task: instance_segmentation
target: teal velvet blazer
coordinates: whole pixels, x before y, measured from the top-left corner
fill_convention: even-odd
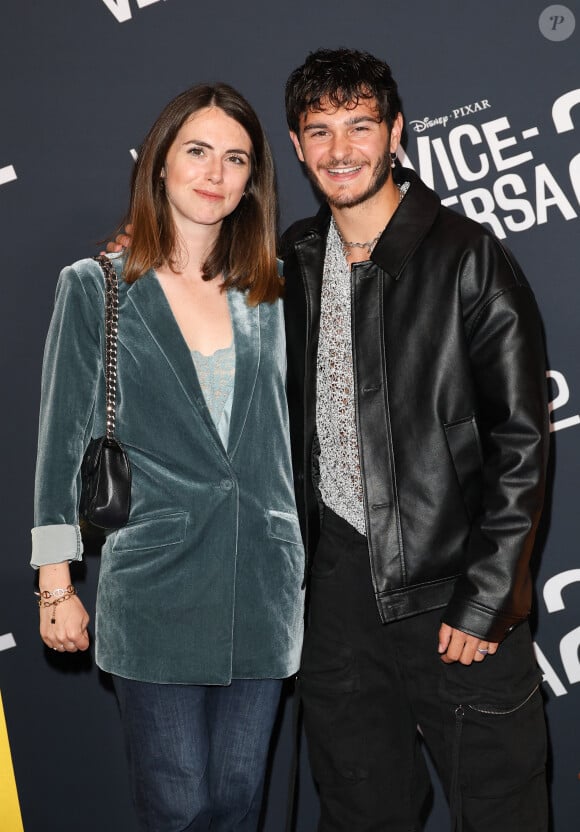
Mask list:
[[[96,611],[96,662],[103,670],[134,679],[156,682],[226,684],[233,678],[283,678],[297,671],[302,640],[304,556],[292,484],[285,382],[286,364],[282,302],[249,307],[242,292],[228,291],[236,354],[234,397],[227,449],[222,444],[204,400],[189,351],[153,270],[130,286],[119,279],[117,435],[129,454],[132,467],[132,504],[129,525],[108,535],[102,553]],[[79,468],[89,438],[104,433],[104,279],[97,262],[86,259],[62,270],[44,357],[36,486],[33,564],[80,559],[82,551],[78,530]],[[46,541],[62,542],[58,557],[46,553]],[[122,259],[114,262],[120,277]]]

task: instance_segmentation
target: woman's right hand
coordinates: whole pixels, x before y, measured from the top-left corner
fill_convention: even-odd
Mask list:
[[[44,598],[40,595],[40,634],[43,641],[48,647],[60,652],[74,652],[87,650],[89,643],[88,629],[89,617],[79,597],[75,594],[56,604],[50,602],[54,601],[55,597]],[[69,563],[60,563],[41,567],[39,571],[39,588],[41,592],[46,591],[52,593],[55,589],[64,590],[71,585]],[[56,598],[64,597],[61,592]],[[48,606],[44,606],[44,602],[48,602]]]
[[[119,252],[126,248],[130,247],[132,239],[133,228],[132,224],[128,224],[125,229],[125,233],[116,235],[115,241],[108,242],[106,248],[106,252],[113,253]]]
[[[48,647],[60,652],[74,652],[86,650],[89,646],[88,626],[89,622],[89,616],[79,598],[75,595],[62,604],[40,608],[40,630],[41,638]]]

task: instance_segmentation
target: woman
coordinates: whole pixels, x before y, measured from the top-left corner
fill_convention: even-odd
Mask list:
[[[257,826],[268,744],[283,679],[297,670],[302,631],[303,551],[292,489],[285,388],[285,343],[275,247],[275,200],[272,156],[257,117],[246,101],[229,86],[194,86],[167,105],[146,138],[134,172],[130,209],[134,237],[127,257],[114,260],[119,276],[117,435],[128,452],[132,469],[132,506],[128,525],[108,536],[102,553],[96,612],[96,661],[113,676],[124,728],[135,805],[143,830],[249,830]],[[65,269],[60,277],[44,361],[32,564],[39,569],[39,588],[50,605],[40,607],[40,633],[46,645],[60,652],[88,648],[88,615],[71,586],[69,563],[82,557],[78,520],[79,466],[90,438],[104,433],[103,319],[104,285],[99,265],[85,259]]]

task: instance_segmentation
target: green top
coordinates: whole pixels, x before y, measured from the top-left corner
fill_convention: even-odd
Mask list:
[[[200,385],[209,411],[224,446],[227,447],[235,378],[235,345],[233,340],[228,347],[220,349],[209,355],[193,350],[191,352]]]

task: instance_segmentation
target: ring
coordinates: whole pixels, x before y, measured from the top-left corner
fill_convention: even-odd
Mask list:
[[[485,655],[489,653],[489,650],[485,648],[477,648],[477,651],[480,653]]]

